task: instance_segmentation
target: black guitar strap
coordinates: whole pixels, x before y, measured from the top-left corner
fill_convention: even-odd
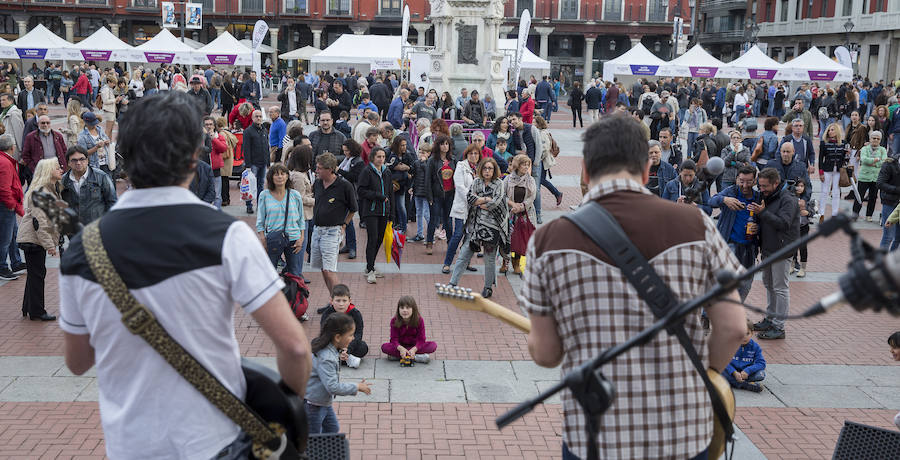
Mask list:
[[[597,202],[591,201],[574,212],[564,216],[578,227],[588,236],[610,257],[636,290],[641,298],[648,304],[656,317],[661,319],[669,311],[679,305],[677,298],[628,237],[613,216]],[[705,368],[694,346],[686,332],[682,321],[667,330],[676,336],[701,377],[708,391],[715,415],[721,422],[726,434],[726,440],[733,439],[734,429],[723,402],[709,378]]]

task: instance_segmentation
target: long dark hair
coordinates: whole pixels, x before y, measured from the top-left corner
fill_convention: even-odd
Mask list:
[[[406,142],[405,138],[399,136],[395,136],[391,143],[390,148],[392,154],[397,156],[398,158],[402,158],[405,154],[406,150],[400,151],[400,143]]]
[[[503,120],[507,120],[507,116],[501,116],[496,119],[492,131],[493,134],[499,134],[501,128],[500,127],[501,125]],[[511,132],[510,127],[508,121],[507,123],[507,132]]]
[[[312,339],[311,344],[312,352],[316,354],[333,342],[335,336],[347,333],[355,327],[355,323],[352,317],[344,313],[336,312],[328,316],[322,326],[318,337]]]
[[[420,319],[419,310],[416,301],[412,296],[407,295],[401,297],[398,302],[393,323],[393,326],[399,328],[404,325],[404,321],[399,312],[400,307],[412,307],[412,313],[409,319],[405,324],[410,327],[417,327]]]
[[[437,134],[433,136],[431,157],[436,160],[440,160],[441,151],[440,146],[445,143],[450,147],[447,153],[448,159],[451,159],[453,154],[452,149],[452,145],[449,136],[442,134]]]
[[[266,188],[270,191],[274,191],[276,187],[273,178],[276,173],[283,173],[289,176],[285,184],[285,188],[289,191],[292,187],[292,182],[290,178],[289,171],[287,167],[280,163],[274,163],[268,170],[266,176]]]

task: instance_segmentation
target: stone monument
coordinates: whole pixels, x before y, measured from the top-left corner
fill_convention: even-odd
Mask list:
[[[498,49],[498,40],[501,25],[503,21],[505,0],[430,0],[431,10],[430,18],[435,28],[435,47],[430,53],[429,82],[440,94],[444,91],[449,92],[454,98],[458,96],[461,88],[477,89],[482,100],[487,94],[491,96],[496,104],[498,112],[502,112],[505,101],[503,90],[506,77],[503,71],[503,52]]]

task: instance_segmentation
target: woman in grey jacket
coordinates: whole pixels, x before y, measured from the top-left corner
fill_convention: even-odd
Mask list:
[[[738,172],[741,167],[751,164],[751,152],[746,146],[742,144],[742,136],[741,132],[737,130],[733,130],[730,134],[731,144],[721,151],[721,156],[725,164],[725,169],[722,179],[722,189],[735,184]]]
[[[355,395],[360,391],[371,395],[371,389],[364,379],[358,384],[340,383],[340,361],[347,359],[347,347],[354,338],[355,322],[351,317],[343,313],[334,313],[329,315],[322,327],[320,335],[311,341],[313,355],[311,375],[306,388],[305,404],[310,434],[339,432],[339,424],[332,406],[334,396],[341,395]]]

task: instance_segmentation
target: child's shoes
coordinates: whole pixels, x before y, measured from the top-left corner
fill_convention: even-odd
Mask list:
[[[428,354],[416,354],[415,357],[415,362],[424,364],[428,364],[430,362],[430,358]]]
[[[741,382],[739,388],[753,392],[758,393],[762,392],[763,388],[761,384],[748,382]]]
[[[347,363],[348,367],[353,368],[358,368],[361,362],[361,358],[351,355],[348,354],[347,359]]]

